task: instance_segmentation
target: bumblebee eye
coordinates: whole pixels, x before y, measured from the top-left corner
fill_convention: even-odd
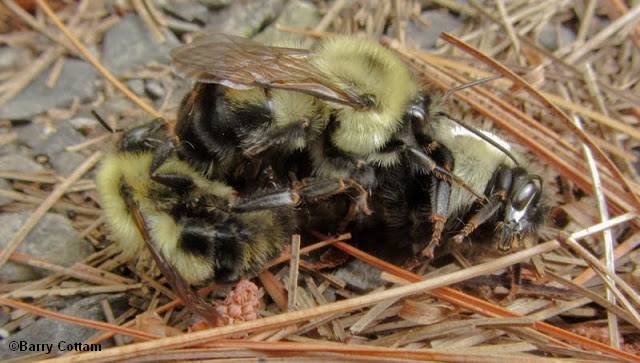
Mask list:
[[[532,182],[527,182],[522,188],[518,190],[513,199],[512,202],[513,207],[517,210],[522,210],[526,208],[536,196],[540,193],[540,189],[539,185]]]

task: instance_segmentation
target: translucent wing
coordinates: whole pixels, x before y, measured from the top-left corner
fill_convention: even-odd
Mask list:
[[[308,61],[311,54],[309,50],[266,46],[248,39],[225,34],[208,34],[197,37],[192,43],[178,47],[171,52],[172,59],[177,72],[185,77],[208,83],[215,83],[236,89],[245,89],[257,87],[286,89],[306,93],[333,102],[349,105],[355,108],[364,108],[368,105],[361,97],[350,90],[340,88]]]

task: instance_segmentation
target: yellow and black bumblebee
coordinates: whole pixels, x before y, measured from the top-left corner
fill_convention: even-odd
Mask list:
[[[107,222],[113,237],[122,247],[125,254],[132,257],[138,254],[145,245],[145,233],[164,259],[186,282],[191,284],[212,281],[227,283],[258,272],[265,263],[278,255],[296,229],[293,208],[299,198],[288,190],[275,190],[255,193],[246,197],[241,196],[231,187],[223,182],[206,178],[189,164],[174,157],[166,157],[156,152],[167,140],[166,124],[161,120],[154,121],[126,132],[120,141],[116,150],[106,156],[97,175],[97,185]],[[140,212],[143,226],[135,217],[134,209]]]

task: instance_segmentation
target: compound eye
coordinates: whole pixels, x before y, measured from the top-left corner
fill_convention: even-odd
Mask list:
[[[540,186],[534,183],[530,182],[522,187],[516,194],[513,199],[512,203],[513,207],[517,210],[522,210],[526,208],[530,204],[531,200],[537,196],[540,192]]]

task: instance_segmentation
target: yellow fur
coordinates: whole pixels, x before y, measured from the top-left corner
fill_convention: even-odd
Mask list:
[[[151,238],[158,246],[166,260],[173,266],[188,283],[193,284],[203,281],[213,276],[213,270],[211,262],[202,257],[187,253],[178,247],[178,242],[180,238],[181,228],[169,214],[155,212],[145,216],[148,226]]]
[[[131,196],[136,203],[148,226],[151,239],[159,248],[165,258],[183,277],[188,283],[196,283],[212,276],[213,270],[211,263],[200,257],[183,252],[178,246],[181,229],[169,214],[163,211],[162,201],[153,199],[153,191],[166,190],[166,187],[150,179],[150,168],[153,155],[149,152],[144,153],[113,153],[106,156],[97,175],[96,181],[107,223],[113,237],[120,245],[125,256],[132,258],[139,254],[144,247],[144,241],[122,195],[122,186],[126,185],[131,192]],[[159,168],[158,172],[173,172],[190,176],[201,190],[229,201],[234,198],[234,189],[222,183],[206,179],[185,163],[176,159],[170,159]]]
[[[281,250],[281,246],[284,246],[289,236],[285,234],[274,214],[270,212],[253,212],[245,215],[243,220],[252,231],[255,238],[253,243],[244,243],[243,263],[248,267],[261,266],[274,257],[274,252]]]
[[[435,140],[449,149],[455,158],[453,174],[461,178],[475,191],[482,194],[485,190],[495,171],[502,164],[513,168],[514,164],[509,157],[489,143],[459,126],[449,119],[442,117],[437,117],[430,125],[433,131],[433,136]],[[449,209],[449,216],[464,213],[476,199],[470,193],[459,187],[454,186],[451,191]],[[523,159],[503,140],[490,132],[482,131],[488,136],[500,143],[518,159]]]
[[[418,89],[417,84],[405,64],[389,50],[376,43],[350,37],[335,37],[322,43],[310,61],[336,85],[340,88],[354,91],[357,95],[372,95],[376,103],[371,109],[362,111],[341,105],[334,105],[340,125],[333,135],[333,142],[345,151],[357,155],[365,156],[380,149],[398,129],[403,115],[409,102],[417,95]]]
[[[225,95],[232,108],[244,108],[248,105],[271,108],[273,120],[273,124],[271,127],[275,129],[284,128],[302,123],[306,124],[307,130],[305,137],[301,137],[290,140],[289,145],[292,150],[299,150],[305,148],[308,141],[317,138],[322,132],[326,126],[329,116],[329,109],[320,101],[314,97],[300,92],[275,89],[270,89],[270,100],[267,99],[264,89],[260,88],[255,88],[247,90],[243,90],[225,89]]]
[[[100,195],[101,203],[106,218],[106,222],[115,240],[120,244],[125,255],[129,257],[135,256],[144,246],[144,242],[136,225],[131,216],[121,193],[122,182],[128,181],[131,188],[136,190],[144,196],[149,183],[148,171],[152,156],[148,154],[122,154],[114,153],[106,156],[96,178],[97,189]]]

